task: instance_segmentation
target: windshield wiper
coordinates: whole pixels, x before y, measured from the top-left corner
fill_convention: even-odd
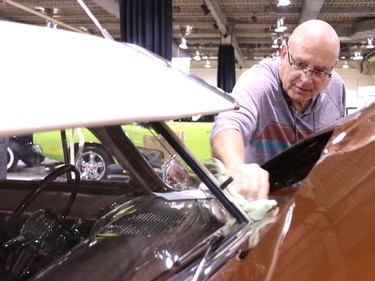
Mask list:
[[[196,258],[204,253],[204,257],[205,256],[207,255],[207,251],[210,252],[210,248],[224,237],[224,234],[226,231],[230,226],[222,226],[224,227],[220,229],[194,247],[176,261],[176,265],[180,266],[186,264],[187,264]]]
[[[203,280],[203,276],[204,277],[202,274],[207,262],[207,258],[208,256],[211,252],[214,245],[224,237],[223,231],[221,229],[220,231],[215,233],[216,235],[212,237],[211,238],[208,242],[208,247],[202,259],[199,263],[197,268],[192,279],[192,281],[196,281]]]
[[[97,27],[101,32],[104,37],[105,38],[114,41],[114,38],[109,34],[107,30],[103,28],[101,24],[99,22],[91,12],[86,5],[82,0],[77,0],[77,1],[81,6],[87,14],[95,24]]]

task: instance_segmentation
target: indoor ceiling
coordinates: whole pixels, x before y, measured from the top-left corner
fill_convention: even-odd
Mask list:
[[[228,43],[234,45],[237,65],[242,68],[247,60],[257,60],[264,57],[277,55],[277,48],[272,48],[275,43],[279,45],[299,23],[309,19],[321,19],[327,21],[335,28],[341,39],[342,55],[347,59],[351,58],[360,51],[365,60],[373,55],[373,49],[366,47],[375,35],[375,1],[368,0],[292,0],[289,6],[279,6],[277,0],[173,0],[173,35],[175,56],[183,35],[189,48],[185,50],[179,49],[178,55],[187,55],[193,57],[198,49],[202,57],[217,58],[218,45]],[[41,1],[23,0],[1,0],[0,13],[0,19],[44,26],[54,27],[102,36],[101,32],[79,3],[73,0],[45,0]],[[116,40],[120,41],[119,6],[118,0],[82,0],[105,30]],[[275,28],[283,22],[287,29],[283,32],[276,32]]]

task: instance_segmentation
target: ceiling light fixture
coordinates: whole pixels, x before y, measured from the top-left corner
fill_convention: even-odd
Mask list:
[[[367,43],[366,48],[370,49],[374,48],[374,44],[372,43],[373,39],[374,38],[367,38]]]
[[[273,45],[272,43],[271,48],[276,49],[280,48],[279,47],[278,43],[278,39],[277,38],[273,41]]]
[[[282,41],[280,47],[281,49],[282,45],[287,45],[287,41],[288,39],[289,38],[285,37],[281,39],[283,40]]]
[[[277,51],[273,53],[269,56],[273,57],[271,58],[275,57],[279,57],[280,56],[280,52],[278,49]]]
[[[279,0],[278,2],[278,6],[289,6],[291,3],[291,1],[287,0]]]
[[[211,68],[211,64],[209,60],[210,59],[207,59],[205,64],[204,67],[208,69]]]
[[[361,55],[361,51],[354,51],[354,57],[352,57],[352,59],[358,61],[363,59],[363,56]]]
[[[187,42],[185,37],[181,37],[181,43],[179,44],[179,48],[184,49],[188,49]]]
[[[50,28],[57,29],[57,23],[55,23],[51,21],[46,21],[46,27]]]
[[[199,50],[197,48],[195,56],[193,58],[194,60],[199,61],[201,60],[201,58]]]
[[[280,18],[277,22],[277,26],[275,30],[275,32],[276,32],[280,33],[285,31],[286,29],[287,31],[287,27],[285,26],[284,25],[284,18]]]

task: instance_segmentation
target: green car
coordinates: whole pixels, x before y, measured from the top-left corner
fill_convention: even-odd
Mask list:
[[[73,151],[72,155],[76,155],[80,154],[81,164],[81,177],[88,179],[101,179],[107,174],[108,166],[116,162],[112,157],[110,153],[98,140],[98,139],[85,128],[80,128],[73,130],[67,130],[63,132],[58,131],[38,132],[33,134],[33,142],[40,146],[44,157],[59,161],[64,161],[64,149],[70,156],[70,152]],[[213,116],[205,116],[198,118],[189,118],[167,122],[181,140],[193,153],[202,163],[207,159],[211,157],[210,140],[210,136],[213,125]],[[155,142],[153,132],[137,124],[128,124],[123,126],[123,129],[136,146],[144,152],[151,159],[158,159],[158,164],[154,164],[160,166],[160,162],[166,161],[162,155],[169,155],[169,151],[165,151],[166,148],[161,145],[160,142]],[[62,138],[66,138],[69,147],[64,148],[62,145]],[[70,161],[75,163],[75,158]]]

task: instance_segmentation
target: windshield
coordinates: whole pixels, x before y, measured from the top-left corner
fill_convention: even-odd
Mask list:
[[[210,255],[212,260],[209,264],[215,268],[223,262],[220,253],[229,247],[232,255],[238,251],[238,239],[246,241],[250,225],[246,226],[247,218],[224,194],[219,187],[220,183],[190,151],[186,145],[189,134],[181,130],[174,130],[165,123],[151,123],[132,123],[109,127],[79,128],[32,133],[28,143],[33,154],[18,157],[16,169],[9,169],[5,180],[0,181],[0,193],[4,199],[0,205],[0,241],[6,252],[4,259],[0,258],[0,274],[7,273],[9,267],[14,271],[7,280],[26,280],[50,264],[69,272],[75,272],[68,267],[84,260],[90,264],[93,254],[99,260],[106,260],[105,255],[109,252],[122,260],[124,251],[130,266],[115,268],[128,280],[148,280],[144,275],[148,270],[138,271],[140,267],[165,274],[172,265],[176,268],[186,268],[185,274],[202,273],[201,269],[188,270],[189,266],[196,267],[200,257]],[[23,251],[29,251],[38,258],[27,263]],[[91,280],[91,271],[81,268],[82,276]],[[143,249],[144,256],[139,258],[139,247]],[[227,242],[221,248],[217,248],[223,239]],[[202,262],[200,268],[209,266]],[[65,241],[61,245],[58,236]],[[54,271],[49,271],[53,279]],[[112,239],[118,241],[112,245]]]
[[[77,128],[58,131],[37,132],[32,135],[34,145],[38,145],[41,151],[41,155],[44,159],[39,165],[29,166],[21,162],[16,172],[8,172],[8,178],[21,178],[25,176],[37,178],[42,178],[47,172],[64,163],[68,163],[76,166],[80,173],[81,180],[88,181],[120,181],[128,182],[135,177],[129,171],[136,172],[140,167],[134,167],[135,163],[128,160],[124,162],[124,151],[118,151],[119,148],[113,143],[103,143],[99,138],[104,136],[103,129],[97,128],[92,129],[84,128]],[[127,136],[130,140],[127,144],[124,143],[122,147],[130,157],[129,152],[133,147],[129,148],[130,143],[134,146],[149,166],[168,188],[175,191],[180,190],[196,189],[200,182],[197,177],[165,139],[150,126],[143,124],[132,123],[121,125],[123,136],[112,135],[107,137],[123,137],[125,141]],[[184,132],[177,132],[177,135],[180,139],[182,143],[186,143]],[[143,176],[147,169],[142,168]],[[33,170],[37,173],[32,174]],[[65,177],[60,180],[68,179]]]

